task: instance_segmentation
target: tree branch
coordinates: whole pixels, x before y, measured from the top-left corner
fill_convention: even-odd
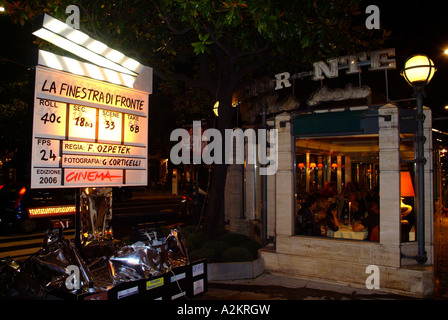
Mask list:
[[[264,52],[268,50],[271,43],[271,41],[270,40],[266,40],[264,44],[261,48],[251,51],[241,52],[235,55],[235,59],[246,56],[255,55]]]
[[[203,24],[203,26],[205,30],[210,36],[210,37],[216,45],[218,47],[224,52],[225,52],[229,59],[234,60],[233,54],[229,47],[225,45],[225,44],[218,40],[214,32],[212,32],[212,31],[207,24]]]
[[[182,35],[187,33],[192,30],[193,30],[193,26],[188,26],[180,30],[174,26],[171,22],[174,16],[174,12],[173,14],[168,14],[166,10],[161,11],[160,6],[163,6],[163,4],[157,5],[156,1],[152,1],[153,3],[160,15],[160,18],[167,23],[168,29],[172,31],[175,35]]]
[[[250,63],[245,65],[241,70],[236,73],[236,77],[237,81],[240,81],[244,76],[253,71],[265,65],[274,58],[268,57],[270,58],[261,58],[257,60],[255,60]]]
[[[186,27],[180,30],[175,27],[169,20],[162,17],[163,20],[166,21],[169,29],[170,30],[172,31],[174,35],[182,35],[186,34],[192,30],[193,30],[193,27]]]
[[[202,81],[209,83],[213,82],[208,71],[208,55],[206,54],[202,54],[198,56],[199,68],[199,79]]]

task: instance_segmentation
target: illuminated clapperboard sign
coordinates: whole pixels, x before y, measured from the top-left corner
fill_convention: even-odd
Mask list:
[[[91,64],[40,50],[35,75],[35,88],[34,97],[31,188],[90,187],[147,185],[148,123],[149,95],[152,90],[152,69],[133,60],[48,15],[44,15],[42,28],[33,33],[38,36],[95,64]]]

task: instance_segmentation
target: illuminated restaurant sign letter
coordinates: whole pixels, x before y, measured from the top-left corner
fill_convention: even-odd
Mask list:
[[[396,64],[395,59],[391,58],[395,56],[395,49],[391,48],[392,49],[385,49],[348,55],[327,60],[327,62],[321,61],[313,63],[313,71],[309,73],[305,72],[306,75],[311,75],[313,81],[323,80],[325,77],[330,78],[335,78],[339,76],[339,69],[347,69],[346,74],[352,74],[361,73],[360,65],[369,65],[369,71],[376,71],[394,69],[396,68]],[[292,86],[289,80],[291,74],[287,72],[283,72],[275,75],[276,79],[275,91],[276,90]],[[370,61],[366,59],[370,56]]]

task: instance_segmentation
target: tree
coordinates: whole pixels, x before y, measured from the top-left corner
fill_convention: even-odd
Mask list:
[[[21,22],[31,19],[42,12],[46,12],[65,21],[65,7],[73,3],[81,8],[81,29],[96,38],[153,68],[156,76],[171,83],[184,83],[187,88],[200,88],[208,92],[207,103],[211,109],[210,102],[219,101],[218,129],[222,132],[232,126],[232,96],[234,92],[258,77],[284,70],[310,68],[310,62],[342,53],[359,52],[360,47],[374,47],[379,42],[370,42],[374,31],[367,30],[361,18],[360,22],[359,0],[307,1],[251,0],[181,0],[91,1],[57,0],[49,3],[38,1],[17,1],[6,4],[7,9],[15,15],[16,21]],[[211,235],[218,224],[218,214],[223,202],[227,165],[218,163],[214,168],[206,218],[207,230]]]
[[[22,167],[26,166],[26,156],[30,149],[30,131],[25,128],[30,128],[31,122],[28,111],[27,99],[29,95],[27,92],[29,80],[24,78],[0,84],[0,137],[1,141],[0,154],[1,167],[3,171],[0,179],[0,183],[10,183],[18,181],[24,181],[26,176],[25,170],[9,170],[18,167]],[[4,64],[0,61],[0,67]]]

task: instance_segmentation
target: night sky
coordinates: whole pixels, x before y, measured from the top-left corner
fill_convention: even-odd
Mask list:
[[[448,110],[443,109],[448,103],[448,90],[445,79],[448,79],[448,55],[443,53],[448,47],[448,20],[444,2],[434,1],[372,1],[364,0],[360,7],[361,17],[368,17],[364,10],[367,6],[373,4],[379,6],[381,23],[379,32],[385,30],[392,31],[391,37],[384,47],[396,49],[396,61],[397,69],[389,72],[390,88],[390,96],[392,100],[410,98],[413,91],[399,74],[404,65],[405,60],[410,56],[417,53],[427,54],[434,62],[437,68],[436,74],[426,89],[427,96],[423,103],[432,109],[434,118],[448,117]],[[30,65],[29,58],[34,37],[29,26],[13,25],[4,14],[0,14],[0,28],[8,32],[2,32],[2,41],[0,45],[1,69],[0,81],[6,81],[17,76]],[[448,120],[442,121],[434,121],[434,126],[444,130],[448,132]],[[394,92],[394,86],[398,86],[400,90]]]
[[[392,31],[391,38],[387,46],[396,48],[397,73],[399,73],[404,66],[406,59],[414,54],[422,53],[428,55],[433,61],[437,69],[437,71],[431,81],[425,89],[427,96],[424,100],[424,104],[432,109],[433,113],[433,118],[448,117],[448,110],[443,109],[448,103],[448,88],[446,82],[448,78],[448,55],[444,54],[444,50],[448,48],[448,21],[445,7],[443,2],[435,1],[403,1],[364,1],[364,3],[375,4],[380,8],[381,22],[381,28]],[[438,127],[448,132],[448,120],[441,121],[439,120],[433,123],[433,127]],[[412,89],[409,89],[409,94],[412,95]],[[404,80],[404,85],[408,86]]]

